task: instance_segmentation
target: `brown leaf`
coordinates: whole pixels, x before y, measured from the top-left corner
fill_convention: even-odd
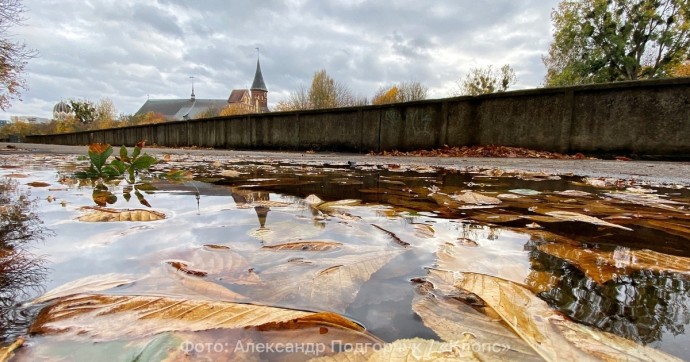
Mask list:
[[[31,182],[26,184],[28,185],[28,186],[40,188],[43,187],[47,187],[51,185],[49,183],[41,182]]]
[[[364,328],[358,324],[334,313],[317,313],[263,306],[226,302],[154,297],[134,296],[76,295],[63,298],[43,309],[30,329],[31,333],[42,334],[66,334],[74,336],[88,337],[92,342],[129,337],[143,337],[169,331],[200,331],[214,329],[233,329],[254,328],[258,330],[279,330],[305,328],[317,326],[363,332]]]

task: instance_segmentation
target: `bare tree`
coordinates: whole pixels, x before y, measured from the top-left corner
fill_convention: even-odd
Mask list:
[[[480,68],[472,68],[462,81],[458,83],[458,87],[452,94],[457,96],[466,95],[474,96],[506,91],[518,81],[514,71],[511,66],[507,64],[496,70],[491,66]]]
[[[25,81],[22,77],[24,70],[28,60],[36,56],[37,52],[29,48],[22,42],[10,40],[11,36],[9,30],[12,26],[21,24],[24,19],[21,14],[27,11],[20,0],[0,0],[0,83],[2,86],[0,90],[0,109],[5,110],[10,106],[12,99],[19,99],[22,89],[26,91],[27,87]]]
[[[304,86],[300,86],[297,90],[289,95],[287,99],[278,103],[276,107],[277,111],[283,111],[313,109],[335,108],[362,105],[369,103],[365,97],[360,97],[354,94],[347,85],[336,81],[327,74],[325,70],[320,70],[314,73],[310,88],[307,90]]]

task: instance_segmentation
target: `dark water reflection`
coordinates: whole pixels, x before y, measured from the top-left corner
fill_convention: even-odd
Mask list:
[[[87,275],[117,272],[145,274],[161,266],[163,260],[209,243],[230,246],[248,260],[259,275],[294,257],[282,255],[271,261],[260,248],[272,239],[333,239],[353,247],[410,244],[410,250],[380,268],[364,283],[344,314],[366,325],[370,331],[386,341],[412,337],[435,338],[410,308],[414,294],[410,279],[425,276],[426,268],[436,266],[436,252],[445,244],[463,245],[473,251],[478,273],[496,266],[496,257],[506,258],[523,268],[525,273],[544,272],[556,280],[536,294],[571,319],[655,347],[689,360],[690,278],[687,274],[644,269],[626,271],[603,283],[594,280],[576,264],[539,250],[540,245],[559,241],[586,250],[646,249],[661,254],[690,258],[689,190],[646,185],[644,189],[662,198],[652,202],[624,202],[607,194],[626,191],[624,187],[595,188],[577,176],[498,175],[482,170],[404,170],[390,165],[357,167],[344,165],[316,166],[273,163],[268,164],[218,163],[194,160],[157,166],[160,173],[176,167],[191,171],[191,177],[182,181],[151,178],[136,186],[111,184],[95,189],[92,184],[77,182],[51,169],[35,177],[65,186],[61,196],[68,206],[44,205],[43,215],[57,234],[43,250],[50,255],[51,277],[49,288]],[[95,204],[117,207],[147,207],[168,210],[172,219],[158,225],[87,225],[74,222],[78,207]],[[454,195],[470,190],[501,199],[501,204],[470,208],[440,201],[433,194]],[[316,195],[324,201],[360,199],[364,205],[336,217],[305,206],[309,195]],[[632,230],[572,221],[554,222],[546,216],[554,210],[590,215]],[[220,278],[212,280],[260,302],[270,302],[265,292],[250,285],[234,285]],[[46,270],[38,262],[33,285],[40,286]],[[34,190],[43,198],[56,193],[48,190]],[[298,301],[285,307],[311,309]],[[658,200],[674,202],[672,211]],[[575,197],[562,191],[587,192]],[[236,174],[223,176],[223,170],[234,170]],[[288,207],[272,206],[271,202],[286,203]],[[629,191],[634,197],[640,190]],[[13,332],[1,331],[4,337]]]
[[[45,261],[31,252],[31,248],[35,247],[35,243],[43,239],[47,232],[35,211],[35,204],[31,197],[18,188],[18,183],[9,179],[0,180],[0,247],[0,339],[0,344],[6,340],[24,332],[33,317],[33,311],[17,307],[21,301],[37,296],[42,290],[47,271],[44,265]]]

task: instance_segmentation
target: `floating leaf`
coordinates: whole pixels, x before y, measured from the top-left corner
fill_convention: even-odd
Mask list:
[[[604,251],[563,244],[544,244],[537,247],[541,251],[567,261],[575,266],[599,284],[603,284],[617,276],[629,274],[633,270],[648,270],[662,272],[680,273],[690,275],[690,258],[664,254],[648,250],[632,250],[628,248],[619,247],[612,251]]]
[[[676,358],[653,348],[641,345],[621,337],[570,321],[554,310],[545,302],[520,285],[501,279],[476,273],[464,273],[455,275],[456,287],[464,289],[477,295],[500,315],[503,320],[526,342],[540,355],[548,361],[572,361],[589,360],[593,357],[603,360],[681,361]]]
[[[110,222],[133,221],[156,221],[165,219],[166,217],[164,213],[151,210],[135,209],[127,209],[123,210],[99,207],[83,207],[82,210],[90,210],[92,211],[78,218],[79,221],[88,222]]]
[[[24,343],[25,341],[23,337],[18,337],[17,340],[8,346],[0,348],[0,362],[3,362],[8,361],[13,357],[14,353],[14,351],[21,347]]]
[[[342,243],[334,241],[328,240],[315,240],[311,241],[298,241],[279,244],[271,245],[266,245],[262,247],[266,249],[279,250],[306,251],[327,251],[331,250],[338,249],[342,246]]]
[[[138,279],[133,276],[128,274],[120,274],[110,273],[112,274],[95,275],[84,277],[62,285],[47,292],[32,301],[32,305],[45,302],[62,297],[75,294],[88,293],[106,290],[132,283]]]
[[[551,216],[555,218],[567,221],[583,222],[592,224],[600,226],[606,226],[611,227],[618,228],[623,230],[632,231],[632,229],[615,224],[607,222],[598,218],[574,212],[564,211],[550,211],[545,213],[546,215]]]

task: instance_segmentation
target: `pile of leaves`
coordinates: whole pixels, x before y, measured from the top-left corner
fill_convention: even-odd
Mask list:
[[[588,157],[580,153],[573,155],[567,155],[553,152],[532,150],[520,147],[497,146],[493,145],[485,146],[472,146],[452,147],[445,145],[441,149],[423,150],[419,150],[407,152],[403,152],[395,150],[391,151],[371,152],[368,154],[378,156],[408,156],[431,157],[490,157],[513,158],[533,158],[556,159],[584,159]]]

